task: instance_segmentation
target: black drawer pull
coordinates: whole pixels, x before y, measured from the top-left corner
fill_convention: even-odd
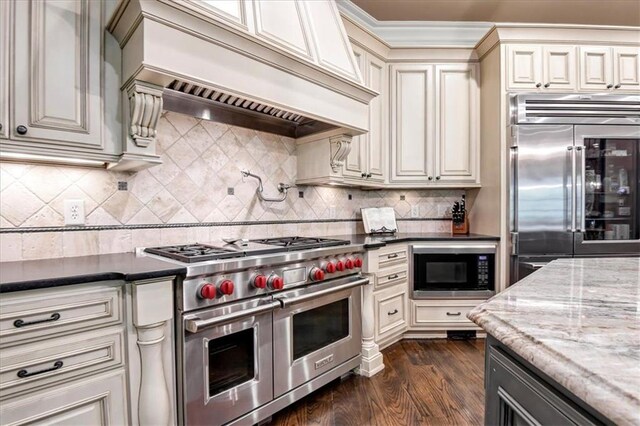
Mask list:
[[[53,313],[50,317],[45,319],[26,322],[24,320],[20,319],[14,321],[13,325],[17,328],[33,325],[46,322],[57,321],[61,317],[59,313]]]
[[[391,280],[399,278],[399,275],[397,274],[392,275],[388,276],[388,280]]]
[[[446,312],[446,315],[449,316],[460,316],[461,314],[461,312],[452,313],[450,312]]]
[[[394,315],[398,313],[398,309],[394,309],[393,311],[388,312],[389,317],[390,316]]]
[[[396,253],[392,254],[391,254],[387,256],[389,260],[390,259],[393,259],[398,257],[400,256]]]
[[[24,378],[33,376],[60,369],[63,365],[62,361],[59,360],[54,362],[53,367],[37,371],[35,371],[30,373],[25,369],[18,371],[17,376],[20,378]]]

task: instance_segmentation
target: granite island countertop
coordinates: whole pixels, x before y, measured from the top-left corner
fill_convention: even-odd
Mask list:
[[[557,259],[471,311],[468,317],[507,347],[594,409],[617,424],[640,424],[640,258]]]

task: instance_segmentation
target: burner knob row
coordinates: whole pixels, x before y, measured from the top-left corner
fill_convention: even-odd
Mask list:
[[[224,296],[233,294],[234,290],[234,285],[233,281],[229,280],[224,280],[217,289],[213,283],[207,283],[202,286],[199,291],[199,297],[205,299],[214,299],[218,296],[218,291]]]
[[[320,281],[324,280],[325,276],[325,272],[321,269],[317,267],[313,267],[310,272],[309,276],[312,281]]]
[[[283,278],[279,276],[274,274],[275,275],[271,275],[268,279],[268,284],[271,289],[276,290],[280,290],[284,288],[284,280]]]

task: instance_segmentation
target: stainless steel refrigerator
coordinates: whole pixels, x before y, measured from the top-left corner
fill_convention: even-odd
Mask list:
[[[511,283],[517,281],[551,260],[562,257],[620,256],[640,256],[640,196],[640,95],[580,94],[559,95],[536,94],[511,95],[510,219],[511,237]]]

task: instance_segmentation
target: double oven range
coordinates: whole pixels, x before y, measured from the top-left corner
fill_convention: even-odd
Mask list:
[[[323,385],[356,368],[360,364],[361,342],[361,286],[369,283],[361,274],[363,248],[341,240],[291,237],[263,240],[241,241],[234,244],[216,246],[197,244],[146,249],[147,254],[183,264],[188,268],[186,278],[179,282],[176,304],[177,311],[178,411],[181,423],[190,425],[239,424],[255,424]]]

